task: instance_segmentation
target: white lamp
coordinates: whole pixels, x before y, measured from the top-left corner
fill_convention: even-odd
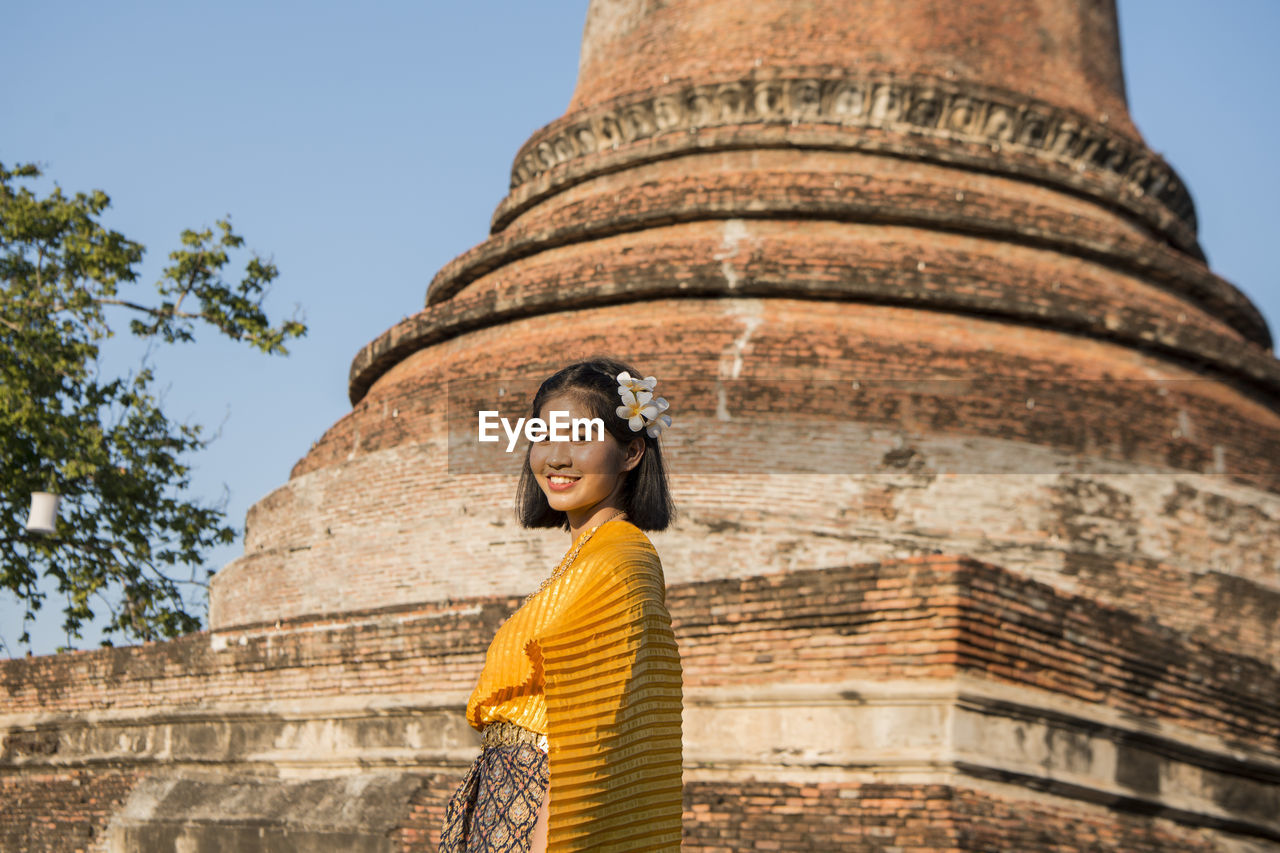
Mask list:
[[[48,492],[33,492],[29,517],[25,527],[28,532],[49,535],[56,531],[57,512],[60,495]]]

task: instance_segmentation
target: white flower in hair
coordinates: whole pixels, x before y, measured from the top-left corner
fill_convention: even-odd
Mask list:
[[[666,401],[659,397],[657,402],[652,400],[652,392],[645,390],[634,392],[624,387],[620,392],[622,404],[615,409],[618,416],[628,420],[628,425],[632,431],[638,431],[659,415],[667,406]]]
[[[631,377],[628,371],[623,371],[617,375],[616,379],[619,384],[619,395],[623,396],[625,391],[629,391],[634,394],[638,394],[642,392],[651,392],[655,389],[657,380],[652,375],[643,379]]]
[[[668,401],[662,397],[654,398],[652,394],[658,380],[652,376],[641,379],[632,377],[625,371],[615,377],[619,383],[618,391],[622,404],[615,410],[619,416],[627,420],[631,431],[638,431],[643,428],[650,437],[657,438],[672,421],[671,416],[663,413],[670,407]]]
[[[663,430],[672,424],[672,419],[670,415],[660,413],[666,410],[669,406],[668,402],[663,398],[658,398],[652,402],[658,405],[659,414],[648,422],[646,431],[648,435],[655,438],[659,437]]]

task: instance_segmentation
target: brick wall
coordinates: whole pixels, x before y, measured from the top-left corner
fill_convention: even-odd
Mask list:
[[[942,77],[961,69],[966,77],[1003,87],[1033,85],[1039,95],[1074,106],[1089,114],[1110,111],[1110,120],[1137,136],[1128,123],[1117,44],[1113,3],[1038,5],[1028,2],[973,2],[961,7],[937,0],[915,0],[887,5],[862,4],[852,9],[847,1],[827,0],[797,6],[777,0],[756,3],[749,21],[722,2],[671,4],[653,8],[640,3],[597,4],[588,15],[578,86],[570,110],[639,89],[659,86],[668,79],[714,79],[715,74],[739,75],[756,69],[790,65],[881,68],[903,74],[925,74]],[[1018,45],[1017,49],[992,49],[998,45]]]
[[[684,666],[686,691],[702,695],[774,685],[946,678],[963,672],[996,683],[1031,687],[1040,695],[1107,708],[1148,727],[1174,726],[1247,749],[1260,760],[1280,760],[1280,678],[1271,663],[1217,649],[1210,637],[1191,637],[1125,611],[1105,607],[972,560],[940,555],[880,564],[673,585],[667,594]],[[106,766],[76,766],[77,740],[66,733],[72,725],[136,710],[153,714],[276,707],[293,697],[362,697],[372,704],[378,695],[467,694],[478,673],[489,638],[519,600],[505,597],[364,613],[359,619],[281,623],[136,647],[0,662],[4,735],[0,772],[6,806],[0,849],[79,849],[103,833],[106,820],[141,774],[174,770],[163,757],[131,758],[123,752]],[[1119,839],[1124,849],[1145,850],[1201,837],[1205,831],[1130,813],[1124,801],[1107,811],[1049,794],[1028,805],[1022,785],[977,794],[964,786],[749,782],[727,778],[713,784],[693,778],[685,790],[690,850],[740,849],[735,831],[761,849],[823,849],[837,838],[850,849],[1106,849]],[[445,800],[462,775],[459,768],[430,767],[430,760],[415,770],[422,778],[395,838],[408,851],[437,831]],[[1080,823],[1083,834],[1064,841],[1053,830]],[[221,772],[245,772],[244,760],[229,756]]]
[[[1084,598],[1063,595],[1044,585],[974,561],[936,555],[888,563],[670,586],[667,599],[679,640],[687,686],[836,681],[851,677],[880,678],[931,677],[966,670],[1218,734],[1254,742],[1280,752],[1280,689],[1270,662],[1219,650],[1208,641]],[[382,611],[362,618],[280,623],[213,635],[226,646],[216,650],[205,632],[166,643],[0,662],[5,712],[74,712],[160,705],[182,706],[330,695],[356,690],[366,694],[469,690],[478,674],[489,639],[519,600],[507,597]]]
[[[989,792],[942,785],[847,784],[821,783],[806,785],[716,782],[686,785],[685,836],[681,850],[702,853],[738,853],[743,850],[815,851],[846,850],[873,853],[959,853],[963,851],[1034,851],[1046,853],[1121,851],[1128,853],[1153,853],[1173,850],[1197,853],[1227,849],[1222,838],[1184,827],[1166,819],[1002,797]]]
[[[455,385],[490,389],[496,406],[501,378],[526,386],[568,357],[613,349],[623,324],[657,354],[637,361],[661,379],[678,421],[664,439],[682,522],[659,543],[671,583],[940,552],[971,554],[1095,596],[1107,596],[1110,583],[1085,588],[1089,573],[1068,573],[1087,558],[1167,566],[1186,575],[1183,586],[1209,571],[1280,589],[1274,568],[1280,556],[1279,416],[1237,390],[1125,347],[1057,332],[887,306],[862,306],[791,299],[669,300],[537,317],[467,334],[405,358],[300,462],[291,481],[257,504],[248,516],[245,555],[214,578],[211,621],[215,628],[272,619],[536,588],[540,572],[563,554],[562,537],[517,529],[512,512],[518,453],[499,471],[491,459],[474,469],[449,441],[447,402]],[[540,345],[550,336],[574,342],[554,357]],[[1175,604],[1159,618],[1176,618],[1183,610]]]
[[[105,767],[50,771],[14,775],[8,767],[0,771],[0,849],[9,853],[84,853],[101,848],[109,819],[123,804],[141,775],[137,770]]]

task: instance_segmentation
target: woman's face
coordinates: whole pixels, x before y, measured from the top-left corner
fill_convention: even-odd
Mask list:
[[[565,512],[574,531],[584,527],[589,520],[598,523],[594,516],[609,508],[621,508],[622,486],[626,473],[638,464],[644,452],[643,439],[624,446],[605,430],[603,438],[582,439],[577,441],[553,441],[546,439],[532,443],[529,456],[530,469],[552,509]],[[550,424],[552,411],[567,411],[569,419],[593,417],[591,412],[572,395],[558,395],[547,400],[537,417]]]

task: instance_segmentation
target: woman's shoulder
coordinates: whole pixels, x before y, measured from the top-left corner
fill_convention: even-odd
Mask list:
[[[583,572],[585,577],[619,590],[647,590],[646,595],[664,596],[665,580],[662,564],[657,552],[645,532],[625,519],[618,519],[602,526],[583,549],[578,560],[584,561]]]
[[[590,573],[594,575],[603,572],[614,574],[630,575],[640,571],[662,573],[662,566],[658,554],[645,532],[625,519],[616,519],[603,525],[584,546],[579,556],[579,561],[592,567]]]
[[[624,518],[613,520],[601,526],[588,544],[596,546],[591,550],[597,554],[625,558],[643,554],[657,560],[657,552],[649,538],[640,528]]]

